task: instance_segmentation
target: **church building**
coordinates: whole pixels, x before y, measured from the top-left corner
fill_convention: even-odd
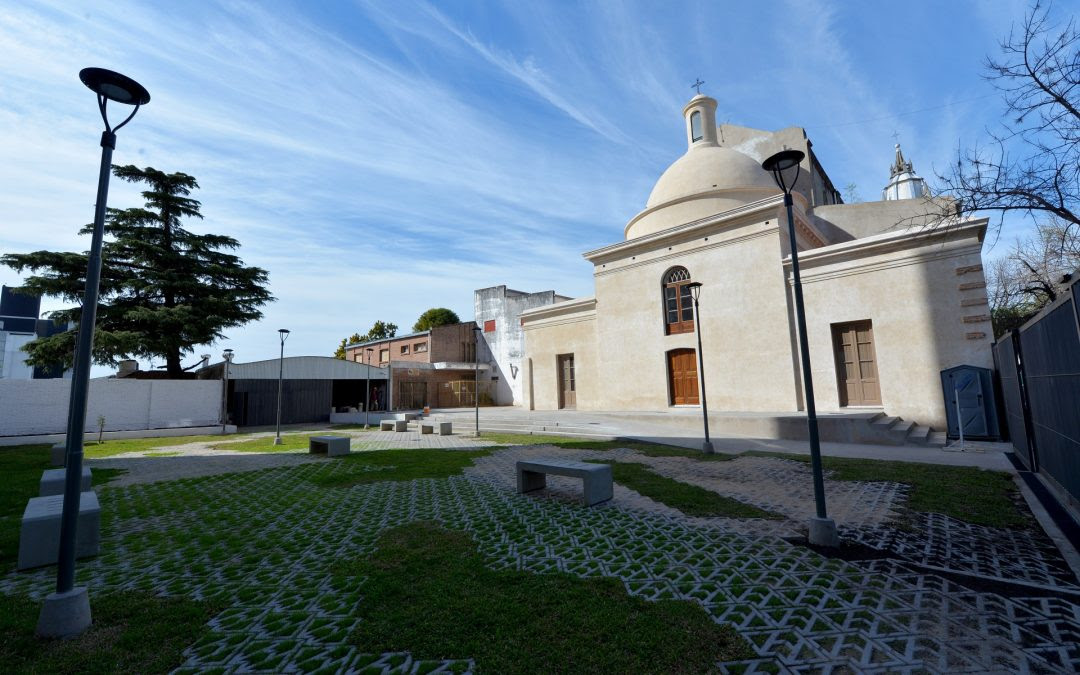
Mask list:
[[[700,404],[697,334],[700,330],[705,388],[710,412],[793,413],[804,409],[790,251],[798,246],[816,405],[819,412],[882,412],[924,427],[945,428],[946,418],[940,371],[960,364],[992,368],[992,333],[980,253],[988,220],[951,218],[947,200],[934,199],[898,147],[883,201],[844,204],[814,153],[802,127],[770,132],[715,122],[716,100],[698,93],[683,109],[688,150],[659,177],[642,210],[626,224],[622,240],[583,255],[593,266],[595,294],[527,310],[520,316],[525,338],[523,406],[538,410],[662,411]],[[805,153],[793,193],[796,242],[790,242],[782,193],[760,162],[785,147]],[[694,318],[690,282],[700,282],[700,317]]]

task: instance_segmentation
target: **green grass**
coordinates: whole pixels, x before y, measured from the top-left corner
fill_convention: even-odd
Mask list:
[[[567,436],[518,434],[493,432],[485,433],[481,428],[483,440],[489,441],[505,445],[551,445],[566,449],[580,449],[604,451],[619,449],[631,449],[650,457],[686,457],[704,461],[729,461],[738,456],[720,453],[708,455],[696,450],[674,446],[636,441],[607,441],[584,439],[575,439]]]
[[[321,435],[317,432],[310,432],[306,433],[300,433],[282,434],[282,445],[274,445],[274,436],[270,435],[256,437],[234,442],[221,442],[221,437],[217,438],[218,443],[213,443],[211,447],[218,450],[227,450],[241,452],[282,452],[296,450],[307,450],[310,436]]]
[[[141,452],[161,447],[176,446],[194,443],[202,443],[222,440],[222,435],[204,435],[200,436],[179,436],[105,440],[99,444],[95,441],[85,441],[84,446],[84,457],[89,458],[105,458],[129,452]]]
[[[451,451],[436,449],[413,449],[385,450],[357,453],[335,459],[351,470],[329,474],[323,474],[311,480],[320,487],[347,487],[353,485],[387,481],[403,481],[424,478],[444,478],[461,473],[464,468],[472,466],[472,459],[490,454],[491,448],[469,451]]]
[[[475,658],[478,672],[511,673],[557,672],[670,673],[699,673],[713,671],[717,661],[753,657],[750,647],[731,627],[714,623],[701,606],[687,601],[663,600],[652,602],[628,595],[621,581],[604,578],[583,579],[564,574],[537,574],[487,568],[467,534],[442,529],[430,523],[415,523],[384,532],[372,557],[335,566],[337,582],[352,585],[365,578],[359,612],[360,623],[350,639],[363,652],[410,651],[416,659]]]
[[[685,483],[657,474],[643,464],[592,460],[586,460],[598,463],[605,463],[612,466],[614,481],[654,500],[676,509],[689,516],[712,517],[781,519],[782,515],[767,511],[697,486]]]
[[[1009,473],[972,468],[907,462],[830,457],[822,457],[823,466],[832,480],[859,481],[887,481],[911,485],[907,506],[911,511],[944,514],[973,524],[1001,528],[1022,529],[1030,526],[1033,520],[1021,506],[1019,491]],[[767,456],[809,463],[810,456],[760,452],[754,451],[746,455]]]
[[[180,598],[161,598],[145,593],[127,592],[92,598],[93,625],[79,637],[65,641],[39,640],[33,636],[41,603],[22,597],[0,596],[0,660],[6,673],[166,673],[183,663],[182,651],[207,631],[206,622],[221,609],[206,603]]]
[[[16,559],[17,555],[21,517],[28,499],[38,496],[42,471],[53,468],[50,463],[50,444],[13,446],[0,448],[0,566],[6,566]],[[125,472],[119,469],[93,469],[93,482],[96,487]]]

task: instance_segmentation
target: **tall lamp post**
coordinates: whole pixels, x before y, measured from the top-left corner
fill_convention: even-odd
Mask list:
[[[793,202],[791,192],[798,180],[801,162],[806,155],[799,150],[785,149],[766,159],[762,164],[763,169],[771,173],[777,185],[783,192],[787,217],[792,266],[796,316],[804,387],[816,511],[816,517],[810,519],[808,538],[811,544],[832,547],[839,546],[839,538],[835,522],[827,516],[824,489],[818,425],[814,397],[805,314],[793,213]]]
[[[364,359],[366,368],[365,371],[366,376],[365,381],[365,398],[364,402],[365,418],[365,429],[370,428],[369,414],[370,412],[370,352],[373,351],[369,348],[365,348],[364,353]]]
[[[228,392],[230,364],[233,357],[234,351],[230,348],[223,351],[224,367],[224,389],[222,407],[222,433],[225,435],[228,417]]]
[[[277,408],[276,433],[274,445],[282,445],[281,432],[282,396],[283,368],[283,360],[284,344],[291,332],[287,329],[278,329],[280,341],[279,374],[277,392]]]
[[[96,94],[99,110],[105,126],[100,142],[102,148],[91,247],[88,259],[86,279],[71,383],[66,443],[64,500],[62,508],[56,591],[47,596],[39,616],[36,632],[41,637],[71,637],[81,633],[92,623],[87,588],[74,586],[77,531],[81,495],[83,444],[93,341],[99,292],[104,225],[112,158],[117,131],[130,121],[141,106],[149,102],[150,96],[146,89],[136,81],[121,74],[101,68],[85,68],[79,74],[80,80]],[[106,107],[109,101],[134,107],[128,116],[115,127],[110,126]]]
[[[365,419],[366,427],[370,427],[369,419],[367,412],[370,408],[370,363],[374,349],[369,347],[365,349],[365,354],[367,366],[367,373],[368,379],[365,394],[365,412],[366,410]]]
[[[702,448],[704,454],[714,454],[714,448],[710,439],[704,374],[700,316],[699,311],[699,297],[702,284],[698,282],[692,282],[686,285],[690,288],[692,294],[694,310],[694,321],[697,340],[698,364],[698,377],[700,385],[700,395],[704,427],[704,442]]]
[[[474,398],[475,420],[475,433],[478,438],[481,434],[479,424],[479,405],[478,407],[479,391],[478,369],[479,361],[479,341],[481,330],[480,326],[474,325],[472,329],[474,333]]]

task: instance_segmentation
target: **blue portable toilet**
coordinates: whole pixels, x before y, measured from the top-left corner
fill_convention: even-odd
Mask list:
[[[962,423],[965,439],[999,440],[1000,436],[996,402],[991,369],[973,366],[961,365],[941,371],[941,375],[949,438],[959,438]]]

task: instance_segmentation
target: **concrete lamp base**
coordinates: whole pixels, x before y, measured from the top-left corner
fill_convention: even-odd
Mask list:
[[[834,520],[830,518],[824,518],[812,517],[809,521],[808,541],[812,545],[833,548],[838,548],[840,543],[836,525]]]
[[[35,633],[39,638],[63,639],[76,637],[84,632],[91,624],[91,611],[86,587],[76,587],[66,593],[53,593],[46,596],[39,618]]]
[[[281,437],[275,437],[273,445],[277,446],[283,444],[283,441]]]
[[[704,454],[715,454],[714,446],[711,442],[707,441],[702,444],[702,450]]]

